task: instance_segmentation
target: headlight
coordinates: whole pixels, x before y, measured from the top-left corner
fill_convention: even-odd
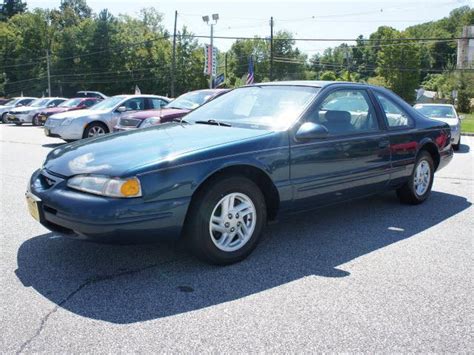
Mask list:
[[[451,126],[451,130],[455,132],[459,130],[459,125],[454,125],[456,126]]]
[[[73,122],[74,118],[75,117],[71,117],[69,118],[63,119],[61,123],[61,125],[66,126],[64,125],[69,125]]]
[[[126,179],[112,178],[104,176],[82,175],[78,175],[68,179],[67,186],[70,188],[86,192],[103,196],[125,198],[133,198],[142,196],[141,186],[139,179],[135,177]]]
[[[151,117],[146,119],[140,124],[140,128],[144,128],[159,124],[161,121],[162,120],[158,117]]]

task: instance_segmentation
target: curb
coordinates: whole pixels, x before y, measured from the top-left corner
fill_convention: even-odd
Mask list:
[[[461,136],[474,136],[474,133],[467,133],[461,132]]]

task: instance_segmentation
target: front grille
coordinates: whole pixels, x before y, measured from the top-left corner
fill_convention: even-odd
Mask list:
[[[119,126],[128,127],[138,127],[138,126],[142,121],[138,119],[128,118],[121,118],[119,121]]]

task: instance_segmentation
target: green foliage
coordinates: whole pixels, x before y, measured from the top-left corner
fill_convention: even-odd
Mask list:
[[[21,0],[4,0],[2,5],[1,7],[0,16],[0,20],[2,21],[6,21],[12,17],[17,14],[23,13],[25,12],[27,8],[27,4]]]
[[[320,79],[322,80],[333,81],[337,79],[336,74],[332,71],[328,71],[330,70],[326,71],[325,71],[321,74]]]
[[[466,113],[470,113],[471,112],[470,101],[471,94],[473,93],[474,88],[472,87],[468,88],[468,80],[461,72],[460,80],[459,78],[459,83],[457,101],[457,107],[458,111]]]

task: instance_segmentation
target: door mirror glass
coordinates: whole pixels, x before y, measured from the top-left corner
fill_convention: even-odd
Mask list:
[[[24,105],[21,103],[19,103],[15,106],[17,107],[21,107]]]
[[[462,120],[466,117],[463,115],[459,115],[459,119]]]
[[[128,110],[127,109],[125,106],[120,106],[117,108],[117,112],[122,113]]]
[[[323,125],[312,122],[307,122],[302,125],[301,125],[296,134],[296,139],[298,140],[302,140],[319,139],[326,138],[328,135],[328,129],[324,126]]]

